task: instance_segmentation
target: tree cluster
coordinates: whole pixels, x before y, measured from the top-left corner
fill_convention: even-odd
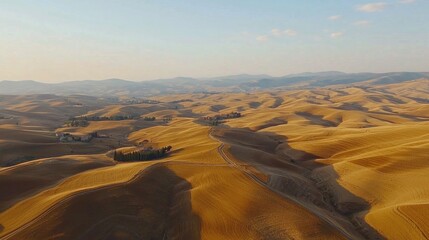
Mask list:
[[[172,120],[172,117],[163,117],[162,121],[166,123]]]
[[[144,117],[144,121],[155,121],[156,119],[156,117]]]
[[[96,116],[83,116],[71,118],[70,121],[76,120],[95,121],[114,121],[127,120],[138,119],[141,117],[137,115],[116,115],[114,116],[108,116],[110,117],[102,116],[104,117]]]
[[[206,116],[202,118],[203,120],[208,122],[208,124],[212,126],[216,126],[225,122],[226,119],[240,118],[242,116],[240,112],[230,112],[232,113],[224,114],[220,114],[213,116]]]
[[[73,119],[75,120],[70,120],[65,123],[66,126],[69,127],[85,127],[89,125],[89,122],[87,120],[79,119]]]
[[[158,104],[162,102],[154,100],[146,99],[142,99],[134,98],[130,98],[132,99],[127,99],[123,101],[121,101],[125,104],[144,104],[142,103],[147,104]]]
[[[193,100],[191,99],[182,99],[173,101],[169,102],[171,103],[176,103],[189,102],[193,102]]]
[[[219,126],[217,125],[221,124],[225,122],[224,120],[212,119],[211,120],[207,120],[208,124],[211,126]]]
[[[216,120],[219,121],[227,119],[239,118],[242,117],[241,113],[239,112],[230,112],[232,113],[224,114],[220,114],[213,116],[209,116],[203,117],[203,120],[207,120],[212,121]]]
[[[147,161],[161,158],[166,156],[171,151],[172,147],[171,146],[167,146],[160,149],[146,150],[139,150],[128,153],[123,153],[120,151],[116,151],[115,149],[114,156],[115,157],[113,157],[115,161],[125,162],[142,161]]]

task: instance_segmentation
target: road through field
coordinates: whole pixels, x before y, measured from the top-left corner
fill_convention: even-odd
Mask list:
[[[241,165],[237,164],[236,161],[231,159],[225,152],[225,144],[219,139],[212,135],[213,127],[209,131],[209,137],[216,141],[221,142],[217,150],[221,157],[232,167],[237,169],[254,181],[258,184],[283,197],[297,204],[306,209],[312,213],[316,215],[321,219],[339,231],[342,235],[348,239],[365,239],[357,233],[351,233],[343,227],[336,222],[333,218],[326,214],[322,212],[314,206],[304,202],[299,201],[271,187],[262,181],[253,173]]]

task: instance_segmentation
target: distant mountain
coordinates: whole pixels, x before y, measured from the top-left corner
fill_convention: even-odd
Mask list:
[[[272,78],[272,76],[264,74],[258,75],[241,74],[239,75],[234,75],[217,77],[207,78],[203,78],[203,80],[210,81],[248,81],[261,79],[266,78]]]
[[[328,87],[347,85],[370,85],[391,84],[420,79],[429,79],[429,73],[417,72],[370,73],[318,72],[320,73],[305,73],[289,75],[281,77],[274,77],[267,75],[249,75],[245,74],[210,78],[199,78],[181,77],[169,79],[161,79],[149,81],[137,82],[118,79],[94,80],[75,81],[51,84],[38,82],[29,80],[25,81],[0,81],[0,94],[20,95],[25,94],[46,94],[69,95],[80,94],[94,96],[118,96],[141,97],[163,94],[207,92],[242,92],[267,89],[286,89],[307,88]]]
[[[49,92],[49,88],[50,84],[42,83],[30,80],[26,80],[22,81],[1,81],[0,84],[0,93],[3,94],[17,94],[21,93],[21,92],[26,94],[29,93],[40,93],[45,92],[43,91]]]
[[[319,76],[331,76],[346,75],[347,73],[336,71],[328,71],[324,72],[308,72],[296,74],[292,74],[285,76],[288,77],[298,77]]]

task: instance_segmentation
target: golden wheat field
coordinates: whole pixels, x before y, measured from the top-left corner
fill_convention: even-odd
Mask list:
[[[429,101],[428,80],[417,80],[375,87],[347,86],[295,90],[259,91],[247,93],[202,93],[169,95],[152,97],[150,103],[114,103],[100,99],[82,96],[64,97],[53,95],[8,96],[1,99],[0,107],[0,134],[0,240],[91,239],[400,239],[429,239]],[[130,154],[139,149],[157,149],[171,145],[171,151],[164,157],[148,161],[114,161],[118,154]],[[66,123],[71,116],[87,119],[78,126]],[[241,116],[227,117],[216,122],[206,117],[223,116],[239,112]],[[82,139],[89,134],[96,136],[88,142]],[[135,116],[127,120],[116,117],[129,115]],[[61,133],[68,133],[63,140],[58,140]],[[72,136],[81,140],[67,140]]]

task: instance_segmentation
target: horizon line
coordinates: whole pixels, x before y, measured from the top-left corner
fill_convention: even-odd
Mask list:
[[[363,74],[367,73],[376,74],[399,73],[418,73],[429,74],[429,70],[427,71],[399,71],[377,72],[371,72],[367,71],[361,72],[350,72],[331,70],[333,71],[317,71],[313,72],[309,71],[304,72],[292,73],[284,75],[276,76],[268,74],[260,73],[262,74],[248,74],[244,73],[240,74],[222,75],[213,76],[209,77],[202,77],[180,76],[168,78],[162,78],[143,80],[133,80],[121,78],[111,77],[113,78],[97,79],[87,79],[69,80],[54,82],[44,80],[26,79],[12,80],[8,79],[0,80],[0,82],[28,82],[28,81],[40,83],[51,84],[55,84],[75,82],[94,81],[99,81],[118,80],[123,81],[134,82],[138,83],[141,82],[145,82],[165,80],[171,80],[175,79],[186,78],[198,80],[207,80],[215,78],[222,78],[244,76],[252,76],[265,75],[271,78],[277,78],[305,74],[330,73],[355,74]]]

